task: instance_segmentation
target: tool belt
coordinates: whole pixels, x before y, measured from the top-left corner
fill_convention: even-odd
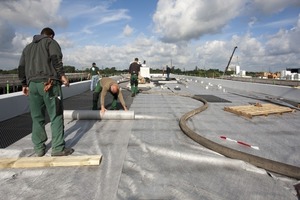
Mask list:
[[[53,80],[52,80],[49,78],[47,82],[44,82],[44,91],[47,92],[52,88],[53,84]]]

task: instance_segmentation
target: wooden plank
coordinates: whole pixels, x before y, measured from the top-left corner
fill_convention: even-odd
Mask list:
[[[48,157],[47,156],[41,157],[30,157],[8,158],[0,158],[0,169],[3,168],[27,168],[46,167],[53,167],[64,166],[62,167],[71,166],[83,166],[96,165],[100,165],[101,159],[102,159],[102,155],[90,155],[86,156],[70,156]]]
[[[239,115],[244,116],[250,118],[252,118],[252,115],[249,114],[240,109],[234,109],[231,107],[225,107],[224,110],[238,115],[241,116]]]
[[[262,115],[267,116],[270,114],[280,114],[288,112],[293,112],[294,110],[288,107],[273,105],[275,104],[258,104],[254,105],[238,106],[227,107],[224,107],[224,110],[232,113],[250,118],[251,118],[254,116],[260,116]]]

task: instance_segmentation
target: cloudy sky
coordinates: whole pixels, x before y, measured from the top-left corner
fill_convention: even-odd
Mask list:
[[[70,65],[80,69],[90,67],[92,62],[96,62],[99,67],[115,67],[119,69],[127,69],[131,61],[136,57],[143,61],[151,68],[161,68],[172,63],[176,68],[188,70],[197,67],[201,69],[217,69],[224,70],[235,46],[237,46],[232,62],[232,66],[239,65],[241,70],[252,71],[280,71],[288,67],[300,67],[300,0],[294,0],[158,0],[4,0],[0,0],[0,68],[5,70],[17,68],[21,53],[26,44],[31,43],[33,35],[39,34],[43,27],[52,27],[56,33],[55,38],[61,46],[64,57],[64,65]]]

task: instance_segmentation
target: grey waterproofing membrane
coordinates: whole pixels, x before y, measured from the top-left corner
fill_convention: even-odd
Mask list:
[[[246,97],[263,94],[252,94],[235,95],[235,91],[200,83],[193,80],[184,79],[179,83],[165,84],[140,93],[135,98],[125,97],[126,103],[131,101],[129,109],[134,111],[139,118],[134,120],[65,120],[66,140],[67,145],[75,149],[74,155],[103,155],[102,161],[99,166],[90,166],[14,169],[0,169],[0,176],[0,199],[147,199],[237,199],[265,199],[280,200],[297,199],[293,185],[299,182],[298,180],[269,172],[243,161],[227,158],[198,144],[183,133],[178,124],[181,117],[186,113],[200,106],[204,103],[188,97],[194,95],[213,95],[231,102],[216,102],[210,103],[207,109],[191,118],[187,123],[189,127],[199,134],[213,141],[234,149],[300,167],[299,111],[279,115],[259,116],[249,119],[224,111],[224,106],[247,105],[258,102],[262,104],[266,102]],[[33,152],[30,134],[17,142],[4,149],[0,149],[1,157],[30,156]],[[225,136],[234,140],[240,140],[259,147],[259,150],[230,141],[221,139],[220,136]],[[46,124],[46,128],[49,135],[48,148],[50,148],[51,136],[50,124]],[[51,149],[48,149],[46,156],[51,156]],[[66,102],[81,96],[79,95],[66,100]],[[126,88],[126,82],[122,86]]]

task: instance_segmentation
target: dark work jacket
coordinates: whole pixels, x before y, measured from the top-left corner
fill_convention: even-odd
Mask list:
[[[132,62],[129,67],[129,73],[132,74],[137,74],[137,76],[140,71],[140,69],[141,65],[136,62]]]
[[[40,82],[46,81],[49,79],[56,80],[60,81],[63,74],[64,76],[64,71],[63,67],[62,58],[63,56],[59,44],[53,39],[45,35],[35,35],[32,42],[25,47],[23,51],[20,59],[18,68],[19,78],[23,86],[29,85],[30,81],[42,81]]]
[[[169,67],[167,67],[166,73],[169,74],[171,73],[171,68]]]

